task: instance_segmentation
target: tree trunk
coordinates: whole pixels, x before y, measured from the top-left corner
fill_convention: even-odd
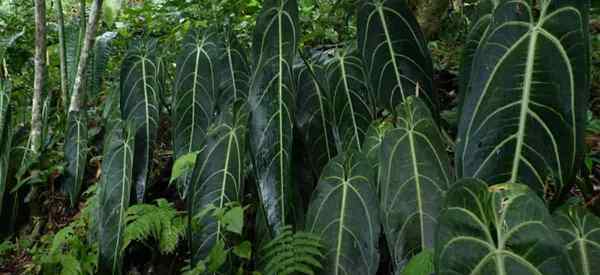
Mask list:
[[[68,107],[68,103],[67,99],[68,93],[68,74],[66,64],[66,49],[64,29],[64,18],[62,4],[62,0],[56,0],[56,7],[58,23],[59,52],[60,64],[61,98],[63,109],[66,113]]]
[[[46,33],[45,0],[35,0],[35,48],[34,65],[35,69],[34,82],[34,87],[32,103],[31,130],[30,134],[31,142],[31,150],[35,153],[39,152],[42,143],[41,138],[42,120],[41,122],[42,102],[42,96],[45,84],[46,66]]]
[[[83,83],[90,53],[95,40],[96,31],[102,7],[103,0],[95,0],[92,5],[83,43],[81,50],[77,71],[74,81],[71,99],[70,102],[69,112],[73,111],[77,111],[81,108]]]

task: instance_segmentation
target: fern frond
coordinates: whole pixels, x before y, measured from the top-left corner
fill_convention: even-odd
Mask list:
[[[147,204],[143,204],[131,206],[127,211],[126,222],[126,226],[124,236],[124,244],[122,249],[126,249],[131,242],[136,241],[143,241],[152,238],[157,242],[161,253],[166,254],[172,253],[176,249],[177,245],[185,236],[185,223],[184,219],[170,203],[163,199],[158,199],[155,205]]]
[[[290,226],[284,228],[280,234],[262,248],[262,252],[264,264],[264,274],[275,274],[282,275],[299,273],[308,275],[315,274],[315,270],[322,268],[320,261],[323,257],[323,247],[318,236],[305,232],[299,232],[293,233]]]

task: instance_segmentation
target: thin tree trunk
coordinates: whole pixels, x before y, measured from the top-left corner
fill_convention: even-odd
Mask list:
[[[98,23],[102,8],[103,0],[95,0],[92,4],[88,23],[86,29],[85,36],[80,56],[76,75],[74,81],[72,94],[70,103],[69,112],[74,111],[79,111],[81,106],[83,85],[84,78],[91,50],[95,40],[95,36]]]
[[[35,32],[35,50],[34,65],[35,69],[34,82],[34,90],[32,102],[31,130],[30,134],[31,142],[31,150],[35,153],[39,152],[41,145],[41,135],[42,123],[41,119],[42,105],[42,94],[45,87],[46,63],[46,33],[45,0],[35,0],[35,21],[36,25]]]
[[[67,95],[68,97],[68,74],[66,64],[66,49],[64,29],[64,18],[62,4],[62,0],[56,0],[56,7],[58,22],[58,27],[59,49],[60,66],[61,94],[61,98],[63,109],[66,113],[68,106]]]

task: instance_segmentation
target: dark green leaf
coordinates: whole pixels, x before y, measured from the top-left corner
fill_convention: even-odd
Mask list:
[[[407,98],[403,104],[399,105],[396,111],[398,115],[395,128],[387,131],[382,143],[379,156],[380,174],[380,199],[383,227],[396,270],[401,270],[406,262],[413,256],[424,249],[433,249],[435,245],[435,231],[445,192],[454,181],[450,168],[450,162],[446,152],[441,134],[427,106],[418,98],[412,96]]]
[[[504,184],[488,187],[485,182],[473,179],[465,179],[456,183],[447,195],[439,221],[434,261],[437,275],[462,274],[508,275],[527,275],[534,274],[555,275],[574,274],[560,236],[554,232],[552,220],[543,201],[525,185],[517,184]]]
[[[585,209],[581,207],[573,207],[560,210],[555,214],[554,219],[556,226],[556,230],[566,242],[567,248],[571,259],[574,264],[576,272],[575,274],[586,275],[600,274],[600,266],[598,260],[600,257],[600,218]]]
[[[113,51],[111,45],[112,41],[118,34],[114,32],[106,32],[96,38],[95,45],[93,51],[93,58],[91,61],[90,59],[91,65],[89,68],[90,76],[89,84],[85,84],[89,87],[88,90],[89,95],[96,96],[100,94],[102,90],[104,76],[106,72],[109,59]]]
[[[244,107],[236,105],[225,111],[209,129],[202,149],[198,155],[190,186],[189,201],[190,208],[189,213],[193,217],[200,213],[206,208],[213,204],[218,209],[223,209],[226,204],[241,200],[243,175],[246,133],[247,129],[248,114]],[[198,220],[200,226],[191,225],[191,239],[192,263],[194,264],[207,257],[215,243],[223,241],[226,228],[224,224],[212,215],[204,215]]]
[[[10,105],[10,82],[7,80],[0,80],[0,214],[2,213],[3,199],[8,177],[8,171],[12,145],[12,125]]]
[[[134,162],[133,171],[135,194],[138,202],[143,201],[146,188],[149,168],[151,163],[152,151],[152,147],[157,133],[160,111],[158,103],[158,97],[157,66],[155,53],[156,49],[156,41],[137,41],[132,45],[124,59],[121,67],[120,92],[121,97],[120,104],[122,117],[124,121],[131,123],[136,130],[135,139]]]
[[[362,153],[354,152],[339,155],[329,162],[322,173],[319,183],[312,197],[307,216],[307,231],[314,233],[320,237],[326,250],[324,268],[319,274],[375,274],[379,264],[379,255],[377,247],[380,230],[379,213],[376,192],[374,188],[374,175],[372,167]]]
[[[490,183],[515,182],[524,183],[540,194],[558,194],[569,184],[582,157],[583,133],[588,96],[589,78],[588,43],[587,23],[582,23],[587,17],[587,9],[581,7],[585,1],[553,1],[541,2],[541,13],[537,22],[529,5],[521,1],[507,1],[498,6],[494,13],[488,35],[479,47],[474,59],[469,89],[464,102],[459,127],[456,161],[458,176],[482,178]]]
[[[219,68],[220,72],[220,79],[218,104],[222,109],[228,104],[243,99],[247,98],[250,81],[250,66],[247,59],[247,55],[244,48],[239,44],[234,35],[229,35],[226,38],[222,49],[218,50],[222,56],[220,57],[221,65]]]
[[[262,207],[271,235],[277,234],[284,225],[294,224],[293,201],[295,187],[291,176],[292,166],[293,120],[295,101],[292,68],[295,57],[298,37],[297,25],[298,17],[298,8],[296,0],[266,0],[258,17],[254,36],[253,51],[256,64],[250,87],[249,100],[252,112],[250,123],[250,150],[252,154],[259,193],[261,197]]]
[[[104,158],[102,164],[102,174],[99,193],[98,210],[98,226],[99,260],[98,264],[99,274],[121,274],[122,266],[123,250],[122,250],[126,220],[125,220],[130,198],[130,192],[132,185],[132,172],[134,153],[134,136],[133,129],[123,129],[124,124],[119,121],[114,124],[111,129],[105,140]]]
[[[69,113],[68,120],[66,138],[64,147],[65,153],[65,158],[67,162],[67,166],[65,170],[65,179],[63,187],[66,192],[69,196],[71,207],[75,207],[80,194],[87,161],[87,145],[88,133],[87,119],[85,111],[73,111]]]
[[[433,76],[433,67],[431,58],[426,42],[415,18],[412,14],[405,0],[366,0],[358,7],[358,37],[359,45],[368,73],[371,84],[378,98],[378,107],[393,110],[397,104],[401,103],[410,95],[420,94],[430,108],[436,108],[436,97],[434,93],[432,80]],[[416,86],[420,87],[421,92],[416,91]]]

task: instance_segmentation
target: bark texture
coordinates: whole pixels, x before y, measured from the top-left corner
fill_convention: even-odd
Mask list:
[[[46,16],[45,18],[46,7],[45,0],[35,0],[35,45],[34,68],[35,72],[34,77],[34,87],[32,103],[31,132],[30,131],[31,145],[31,150],[36,153],[40,151],[42,140],[41,139],[42,123],[41,118],[42,114],[42,97],[45,86],[46,64]]]
[[[102,8],[103,0],[96,0],[92,3],[90,14],[86,28],[84,40],[80,55],[77,71],[74,81],[70,103],[69,112],[74,111],[79,111],[82,103],[84,80],[85,75],[91,50],[95,40],[95,36],[100,15]]]

